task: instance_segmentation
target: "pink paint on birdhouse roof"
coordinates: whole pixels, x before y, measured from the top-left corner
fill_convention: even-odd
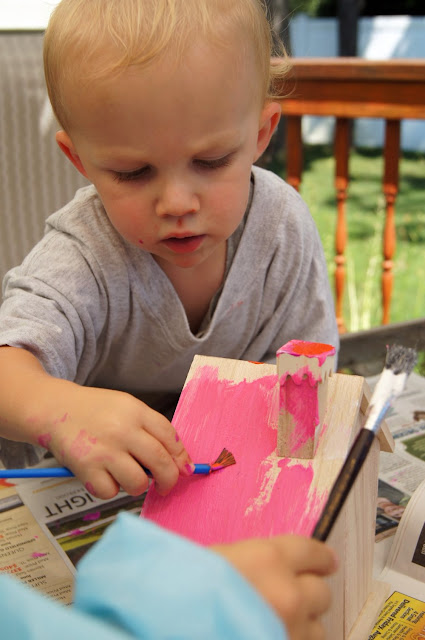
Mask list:
[[[277,352],[277,356],[283,354],[287,354],[295,356],[304,356],[310,358],[314,357],[318,359],[320,366],[329,357],[335,355],[335,349],[332,345],[321,343],[298,340],[291,340],[280,348]]]

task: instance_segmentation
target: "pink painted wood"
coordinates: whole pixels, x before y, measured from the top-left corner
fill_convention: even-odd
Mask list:
[[[209,475],[181,478],[169,496],[160,497],[151,486],[146,499],[142,515],[170,529],[202,544],[228,542],[255,536],[269,536],[281,533],[294,533],[310,535],[325,503],[328,493],[345,457],[359,408],[354,401],[352,415],[348,415],[345,424],[339,424],[328,433],[326,413],[316,455],[313,460],[279,458],[276,451],[279,402],[279,386],[275,366],[196,356],[183,389],[173,422],[181,438],[196,462],[213,462],[224,446],[237,458],[235,465]],[[330,403],[337,390],[335,383],[329,390]]]

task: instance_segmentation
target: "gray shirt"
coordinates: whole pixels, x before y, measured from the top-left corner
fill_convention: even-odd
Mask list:
[[[314,221],[299,194],[273,173],[254,167],[251,200],[243,221],[228,243],[226,278],[197,334],[191,332],[183,306],[170,281],[150,254],[126,242],[110,224],[95,188],[91,186],[79,190],[71,202],[48,218],[45,236],[19,266],[9,271],[4,280],[4,301],[0,310],[0,344],[26,348],[36,356],[51,375],[86,385],[125,390],[165,413],[178,397],[195,354],[259,361],[274,361],[276,350],[292,338],[327,343],[339,347],[333,302],[322,247]]]

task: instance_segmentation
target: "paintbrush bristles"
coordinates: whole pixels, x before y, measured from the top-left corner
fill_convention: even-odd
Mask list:
[[[413,349],[394,344],[388,348],[385,364],[385,368],[392,370],[395,375],[402,373],[405,373],[408,377],[417,363],[417,352]]]
[[[236,461],[232,453],[228,451],[225,447],[220,454],[215,462],[211,464],[211,471],[213,471],[230,466],[236,463]]]

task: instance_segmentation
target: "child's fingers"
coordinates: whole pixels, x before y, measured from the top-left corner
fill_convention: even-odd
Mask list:
[[[334,573],[338,566],[338,561],[335,552],[328,546],[322,542],[309,538],[298,536],[283,537],[285,538],[276,538],[276,543],[282,545],[282,550],[285,556],[285,560],[295,573],[299,574],[304,572],[313,573],[324,576]]]
[[[145,492],[148,488],[150,479],[141,465],[135,458],[127,453],[121,453],[115,457],[112,461],[107,463],[107,470],[123,490],[130,495],[138,496]],[[179,474],[176,470],[176,476]]]
[[[174,460],[180,472],[187,476],[191,471],[190,467],[192,461],[189,455],[172,424],[162,415],[150,409],[149,410],[149,419],[144,421],[143,427],[146,433],[148,433],[161,443],[166,450]]]
[[[92,469],[87,473],[83,472],[78,474],[79,479],[84,485],[88,492],[94,496],[104,500],[112,499],[119,493],[120,486],[110,473],[103,469],[98,469],[92,470]]]
[[[177,481],[179,476],[179,469],[175,460],[161,442],[153,437],[150,433],[143,431],[138,438],[133,440],[129,448],[130,455],[141,465],[147,468],[150,472],[155,481],[155,488],[161,495],[165,495],[173,488]],[[187,469],[183,470],[185,475],[191,475],[192,471],[188,462]],[[122,486],[128,491],[126,482],[126,487]]]
[[[329,586],[324,579],[314,574],[304,574],[298,577],[299,588],[303,596],[303,601],[305,608],[306,616],[309,618],[317,618],[321,616],[327,611],[331,604],[331,591]]]

